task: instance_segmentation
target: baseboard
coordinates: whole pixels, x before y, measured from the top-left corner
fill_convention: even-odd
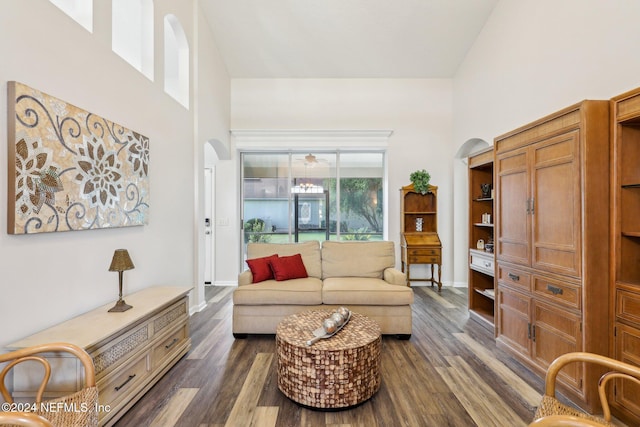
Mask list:
[[[190,307],[189,314],[190,316],[205,309],[207,305],[206,301],[204,301],[199,304],[200,305]]]
[[[442,283],[442,287],[446,287],[463,288],[469,287],[467,282],[457,282],[443,281]],[[412,287],[429,287],[431,286],[431,282],[427,281],[412,281],[411,284]]]

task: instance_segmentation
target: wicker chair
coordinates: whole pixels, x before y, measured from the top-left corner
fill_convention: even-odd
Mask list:
[[[609,380],[617,378],[632,381],[640,386],[640,368],[623,362],[599,355],[581,352],[575,352],[562,355],[555,359],[548,368],[545,379],[545,393],[534,417],[534,422],[529,426],[571,426],[575,427],[590,426],[614,426],[611,422],[611,414],[606,393],[606,386]],[[604,374],[600,379],[598,385],[598,391],[603,411],[603,417],[591,415],[559,402],[555,397],[556,379],[559,372],[565,365],[577,362],[594,363],[605,367],[611,371]]]
[[[567,415],[549,415],[536,420],[529,425],[531,427],[601,427],[608,424],[603,424],[599,422],[579,417]]]
[[[9,425],[13,426],[28,427],[54,427],[53,424],[41,416],[33,413],[25,412],[0,412],[0,426]]]
[[[9,422],[0,421],[5,424],[33,426],[31,425],[52,425],[58,427],[90,427],[98,425],[98,415],[97,411],[98,395],[95,378],[95,368],[92,359],[86,351],[79,347],[68,343],[50,343],[27,348],[0,355],[0,363],[7,363],[0,373],[0,392],[6,402],[13,403],[14,401],[6,386],[5,381],[6,374],[17,364],[27,361],[39,362],[44,367],[44,374],[36,395],[34,413],[47,419],[50,424],[34,424],[24,424],[30,416],[24,417],[25,421],[21,424],[14,419]],[[69,353],[77,357],[84,367],[85,387],[78,391],[69,395],[47,401],[42,405],[42,398],[51,374],[51,365],[40,353],[63,352]],[[2,412],[0,420],[6,419],[12,415]],[[63,410],[59,408],[75,408],[75,410]],[[51,411],[46,410],[50,407],[55,409]]]

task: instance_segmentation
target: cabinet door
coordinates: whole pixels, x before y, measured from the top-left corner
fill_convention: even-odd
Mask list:
[[[496,252],[498,259],[523,265],[530,265],[530,230],[529,197],[528,157],[526,148],[501,154],[497,158],[497,187],[499,195],[496,202],[497,219],[499,226],[497,232],[497,245]]]
[[[531,325],[529,321],[530,313],[530,305],[531,297],[506,287],[500,282],[498,288],[498,332],[497,341],[525,357],[529,359],[530,351],[530,330]]]
[[[533,345],[532,358],[537,365],[546,370],[550,363],[560,355],[570,352],[581,351],[581,324],[580,317],[564,308],[560,308],[540,302],[534,299],[532,320],[534,327],[532,334]],[[560,372],[559,377],[563,383],[572,387],[581,395],[584,373],[584,364],[570,364]]]
[[[615,349],[615,359],[635,365],[640,365],[640,330],[616,322]],[[613,399],[612,406],[624,412],[626,416],[630,415],[637,418],[640,417],[640,404],[637,397],[640,396],[640,386],[630,381],[616,380],[615,392],[613,392]]]
[[[531,207],[532,233],[531,266],[538,269],[578,277],[580,276],[580,249],[581,211],[579,134],[577,130],[536,143],[531,149],[532,163],[532,182]]]

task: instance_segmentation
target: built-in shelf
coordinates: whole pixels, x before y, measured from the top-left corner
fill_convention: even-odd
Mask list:
[[[481,240],[485,245],[493,244],[494,230],[494,223],[472,222],[488,216],[494,220],[494,197],[487,197],[486,185],[490,184],[493,192],[494,174],[494,156],[493,147],[488,148],[469,157],[468,165],[469,169],[469,249],[469,268],[468,283],[469,313],[472,318],[495,334],[494,314],[495,297],[492,292],[495,287],[495,257],[493,253],[477,249],[477,245]]]
[[[494,321],[494,317],[492,311],[488,311],[480,309],[470,311],[470,317],[475,320],[479,322],[483,326],[489,329],[493,329]]]
[[[493,288],[487,289],[483,289],[476,288],[474,291],[489,298],[493,300],[495,300],[495,291]]]
[[[640,281],[621,280],[617,280],[616,282],[616,286],[620,288],[633,290],[633,291],[637,292],[639,287],[640,287]]]
[[[640,217],[637,213],[640,208],[640,88],[612,98],[612,128],[613,132],[611,158],[612,166],[611,207],[611,226],[610,231],[612,238],[610,259],[613,285],[610,290],[611,309],[608,323],[614,332],[611,344],[611,356],[618,360],[636,363],[640,358],[640,311],[640,221]],[[638,388],[623,386],[621,380],[615,380],[613,386],[616,393],[611,405],[612,413],[628,425],[640,425],[640,407],[638,403]]]

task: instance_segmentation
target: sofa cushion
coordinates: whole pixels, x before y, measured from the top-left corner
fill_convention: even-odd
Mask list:
[[[248,286],[241,286],[236,289],[233,294],[233,303],[236,305],[267,305],[271,304],[286,305],[316,305],[322,303],[322,280],[315,278],[309,277],[282,281],[268,280]]]
[[[279,258],[275,254],[270,256],[252,259],[247,259],[246,262],[252,274],[252,283],[256,283],[275,278],[271,266],[271,261]]]
[[[410,287],[393,285],[388,283],[381,279],[373,278],[347,277],[341,278],[328,278],[323,281],[322,294],[322,300],[323,304],[357,305],[379,305],[384,306],[405,305],[413,303],[413,291]]]
[[[289,256],[297,254],[301,254],[302,259],[306,270],[309,277],[314,277],[320,279],[322,276],[320,254],[320,245],[318,241],[310,241],[301,243],[256,243],[252,242],[247,244],[247,258],[250,259],[263,257],[275,254],[282,256]]]
[[[300,254],[289,256],[276,257],[270,260],[271,269],[273,273],[273,277],[276,281],[280,281],[308,277],[308,275]]]
[[[395,267],[395,254],[394,243],[390,241],[344,242],[339,242],[325,241],[322,245],[322,278],[343,277],[354,277],[383,278],[383,272],[386,268]]]

